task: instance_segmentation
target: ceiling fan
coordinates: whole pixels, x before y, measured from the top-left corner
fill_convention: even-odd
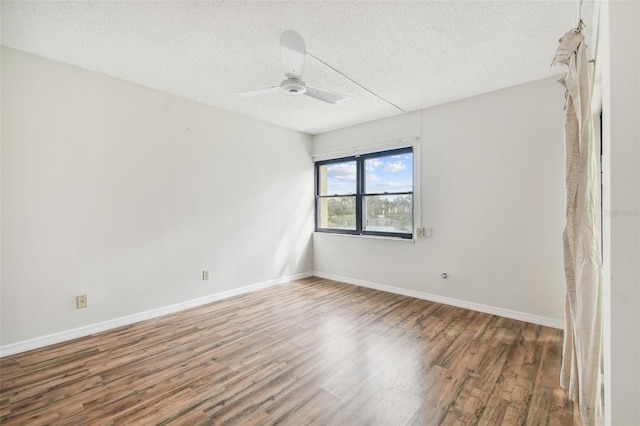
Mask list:
[[[336,104],[352,98],[351,97],[329,90],[307,85],[302,79],[306,56],[306,50],[305,43],[301,36],[295,31],[286,31],[281,34],[280,42],[283,70],[286,79],[281,82],[279,86],[259,89],[240,93],[240,95],[247,97],[266,94],[281,91],[290,94],[296,95],[303,94],[328,103]]]

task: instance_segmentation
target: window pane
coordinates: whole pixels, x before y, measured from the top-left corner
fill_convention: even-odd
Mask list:
[[[320,166],[318,171],[319,187],[319,195],[344,195],[356,193],[356,180],[357,176],[356,169],[356,161],[347,161],[345,162],[333,163]]]
[[[407,152],[386,156],[369,158],[365,160],[365,193],[380,193],[409,192],[413,191],[413,152]]]
[[[413,210],[412,195],[387,195],[383,196],[366,196],[364,199],[364,216],[365,220],[363,226],[364,230],[371,231],[412,233],[413,227],[413,222],[412,218]]]
[[[318,226],[320,228],[356,230],[356,206],[355,197],[328,197],[319,199],[318,213],[319,217]]]

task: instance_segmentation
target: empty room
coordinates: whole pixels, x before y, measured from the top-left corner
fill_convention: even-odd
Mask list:
[[[634,1],[15,1],[1,0],[0,424],[7,425],[620,425],[640,425],[640,2]]]

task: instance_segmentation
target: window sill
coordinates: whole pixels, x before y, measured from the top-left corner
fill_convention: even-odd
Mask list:
[[[379,240],[386,240],[402,242],[406,242],[410,243],[415,244],[415,237],[411,239],[404,238],[398,237],[385,236],[367,235],[358,235],[354,234],[342,233],[322,232],[314,231],[313,234],[318,235],[334,237],[341,237],[362,239]]]

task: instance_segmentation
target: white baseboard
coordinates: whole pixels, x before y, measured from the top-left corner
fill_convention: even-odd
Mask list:
[[[225,291],[175,304],[146,311],[93,324],[10,344],[0,346],[0,358],[11,355],[67,341],[123,326],[177,312],[203,305],[224,299],[277,285],[312,276],[312,272],[308,272],[284,277],[231,290]]]
[[[59,343],[142,321],[185,310],[228,298],[296,280],[313,276],[359,286],[388,292],[472,310],[558,329],[564,329],[564,323],[562,319],[549,318],[522,312],[426,293],[337,275],[315,271],[280,278],[214,294],[203,297],[110,320],[10,344],[0,346],[0,358],[11,355]]]
[[[480,304],[453,298],[397,287],[390,286],[332,274],[317,271],[313,271],[313,276],[340,282],[383,291],[444,304],[503,317],[558,329],[564,329],[564,322],[562,319],[550,318],[493,306]]]

